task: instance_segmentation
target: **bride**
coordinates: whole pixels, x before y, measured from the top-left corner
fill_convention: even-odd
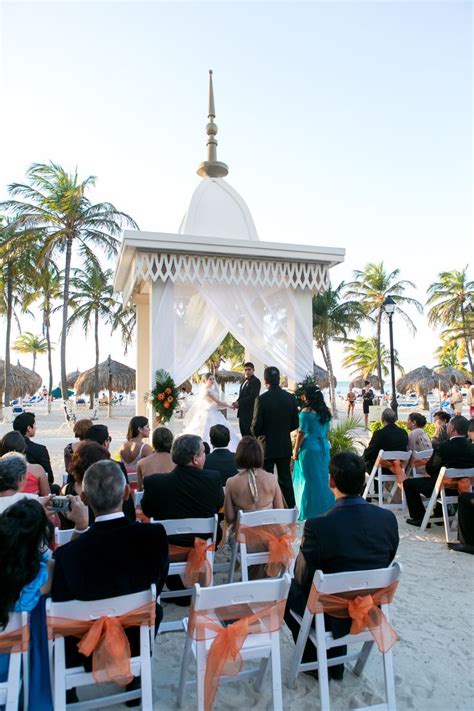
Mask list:
[[[210,443],[209,431],[212,426],[218,424],[226,425],[230,432],[230,438],[229,449],[235,452],[237,446],[240,440],[240,436],[235,432],[229,422],[219,410],[231,407],[231,405],[219,399],[219,390],[215,380],[215,376],[211,373],[207,373],[204,377],[204,381],[197,396],[195,401],[185,416],[183,434],[194,434],[200,436],[204,442]]]

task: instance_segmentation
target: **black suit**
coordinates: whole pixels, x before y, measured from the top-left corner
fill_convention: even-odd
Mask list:
[[[123,517],[113,520],[94,523],[89,530],[76,539],[56,550],[54,571],[51,594],[53,601],[84,600],[93,600],[129,594],[147,590],[152,584],[156,585],[158,595],[162,590],[168,570],[168,545],[165,531],[161,525],[132,522]],[[78,658],[77,647],[77,639],[67,640],[68,664],[83,663],[90,669],[91,659]],[[132,628],[126,632],[132,646],[132,655],[139,654],[139,628]],[[157,623],[162,619],[161,607],[157,605]]]
[[[399,541],[397,520],[392,512],[368,503],[360,497],[348,497],[337,500],[333,508],[325,514],[306,520],[302,542],[295,568],[295,577],[291,584],[285,617],[287,624],[292,632],[295,642],[299,631],[299,625],[289,613],[290,608],[300,615],[303,615],[315,571],[319,569],[328,574],[350,571],[367,570],[388,567],[394,559]],[[351,625],[351,620],[326,616],[326,628],[332,632],[335,638],[341,637],[348,633]],[[303,656],[304,661],[315,660],[315,647],[309,642]],[[344,648],[340,647],[330,650],[329,657],[344,655]]]
[[[363,454],[366,465],[367,472],[371,472],[380,450],[389,451],[408,451],[408,432],[394,424],[388,424],[374,432],[370,441]]]
[[[224,487],[228,478],[237,474],[238,470],[235,460],[235,453],[226,448],[218,448],[208,455],[206,456],[205,465],[205,469],[217,471],[220,473],[222,486]]]
[[[290,469],[292,446],[290,433],[298,428],[299,422],[296,398],[278,386],[272,386],[259,397],[256,406],[252,426],[253,434],[257,437],[264,437],[264,466],[267,471],[273,472],[275,464],[277,468],[279,485],[287,505],[290,509],[295,506],[295,501]]]
[[[406,479],[404,483],[404,489],[410,516],[411,518],[419,521],[423,519],[425,511],[420,494],[430,497],[434,489],[440,469],[444,466],[448,468],[469,468],[474,467],[474,446],[467,437],[455,437],[447,441],[441,443],[434,449],[430,459],[427,463],[425,469],[429,477]],[[447,491],[448,495],[455,495],[457,491]]]
[[[237,401],[238,405],[237,415],[239,422],[240,431],[242,436],[248,436],[252,434],[251,429],[254,411],[255,402],[259,395],[261,388],[261,381],[253,374],[241,384]]]
[[[25,436],[26,446],[25,454],[27,461],[31,464],[38,464],[42,466],[47,474],[48,481],[51,485],[54,481],[53,471],[52,471],[49,453],[46,446],[37,443]]]

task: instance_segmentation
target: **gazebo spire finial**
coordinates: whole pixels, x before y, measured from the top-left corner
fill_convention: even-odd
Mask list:
[[[214,121],[215,117],[215,108],[213,84],[212,76],[213,74],[212,70],[209,70],[209,100],[208,115],[209,121],[206,127],[206,132],[208,136],[207,146],[208,150],[208,160],[202,163],[198,166],[197,173],[202,177],[220,178],[225,177],[228,173],[228,166],[224,163],[217,161],[217,147],[218,143],[216,137],[218,127]]]

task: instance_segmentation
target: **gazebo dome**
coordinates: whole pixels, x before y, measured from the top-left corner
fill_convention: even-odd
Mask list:
[[[194,192],[187,212],[184,217],[179,230],[179,234],[183,234],[207,237],[215,237],[239,240],[259,240],[257,232],[250,212],[243,198],[222,178],[204,177],[199,184]]]

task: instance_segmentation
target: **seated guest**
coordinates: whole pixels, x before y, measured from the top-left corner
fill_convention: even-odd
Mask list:
[[[474,443],[474,418],[472,418],[469,420],[468,431],[468,437],[470,440],[470,441]]]
[[[419,413],[410,413],[407,419],[407,427],[409,431],[408,438],[408,449],[413,452],[418,451],[432,450],[433,448],[432,443],[428,435],[423,428],[424,428],[427,422],[426,418]],[[416,471],[419,476],[427,476],[425,470],[425,466],[417,466]]]
[[[329,574],[348,571],[367,570],[388,567],[394,559],[399,541],[397,520],[392,512],[369,503],[360,496],[365,483],[364,460],[351,452],[340,452],[332,457],[330,464],[330,485],[336,499],[334,507],[326,513],[306,521],[300,550],[296,561],[295,576],[290,588],[285,616],[285,620],[296,642],[299,631],[299,625],[290,613],[290,609],[303,616],[315,570]],[[342,637],[349,632],[352,620],[326,616],[326,629],[331,631],[335,639]],[[303,662],[316,661],[316,649],[312,643],[308,642],[303,654]],[[329,666],[329,678],[342,679],[344,665]],[[346,647],[337,647],[327,651],[329,659],[346,654]]]
[[[235,459],[239,472],[234,476],[229,478],[226,483],[224,510],[225,519],[228,525],[235,524],[239,509],[245,512],[265,509],[284,508],[284,504],[277,478],[274,474],[268,472],[263,469],[264,452],[260,442],[252,437],[245,435],[238,444]]]
[[[150,455],[139,460],[137,467],[137,489],[141,492],[143,479],[146,475],[165,473],[171,472],[174,468],[174,464],[171,457],[171,449],[173,441],[173,433],[167,428],[163,426],[159,426],[153,431],[152,442],[154,451]]]
[[[133,416],[130,421],[126,437],[126,441],[122,446],[120,450],[120,459],[129,473],[136,472],[138,462],[143,458],[153,454],[153,449],[143,440],[149,437],[150,429],[148,418],[141,416]]]
[[[84,502],[92,508],[95,516],[94,524],[78,538],[56,550],[51,594],[53,601],[84,600],[96,600],[144,591],[154,584],[159,596],[168,572],[168,546],[165,531],[161,525],[129,521],[123,516],[123,500],[129,497],[129,488],[117,462],[101,461],[89,467],[84,476],[82,497]],[[89,672],[92,659],[80,656],[77,650],[77,639],[66,638],[66,660],[68,666],[83,664]],[[125,630],[130,643],[132,656],[139,655],[139,628],[134,627]],[[157,603],[157,624],[162,620],[162,609]],[[133,681],[126,689],[137,688]]]
[[[366,466],[366,470],[369,474],[372,470],[380,450],[389,451],[408,451],[408,434],[404,429],[396,425],[396,414],[392,409],[388,408],[382,412],[381,420],[383,425],[381,429],[374,431],[371,439],[363,454]]]
[[[27,493],[23,490],[26,482],[27,462],[24,455],[16,452],[10,452],[0,457],[0,514],[10,506],[25,498],[39,499],[36,495]]]
[[[220,471],[222,484],[224,487],[228,478],[237,474],[238,469],[235,460],[235,453],[231,452],[228,448],[230,440],[230,430],[224,425],[218,424],[210,427],[210,439],[212,447],[212,452],[206,456],[205,464],[205,468]]]
[[[429,476],[425,478],[407,479],[403,485],[410,516],[407,520],[408,525],[421,526],[425,511],[421,496],[430,497],[434,489],[438,475],[442,467],[453,468],[469,468],[474,467],[474,448],[467,437],[468,429],[468,420],[462,416],[453,416],[446,427],[449,440],[438,445],[426,465],[426,472]],[[458,492],[447,490],[449,496]]]
[[[459,543],[448,543],[448,548],[460,552],[464,552],[474,554],[474,493],[465,492],[460,494],[458,498],[458,531]]]
[[[47,477],[45,471],[41,465],[28,463],[27,466],[26,480],[23,489],[24,492],[43,496],[47,496],[51,493]],[[0,447],[0,457],[9,452],[17,452],[23,454],[26,452],[26,442],[24,437],[18,431],[11,431],[4,435]]]
[[[53,484],[54,480],[53,472],[51,466],[49,453],[45,446],[32,441],[37,429],[36,427],[35,416],[33,413],[26,412],[16,416],[13,422],[13,429],[24,436],[26,443],[26,459],[31,464],[40,464],[46,472],[49,484]]]
[[[433,418],[433,422],[435,425],[435,433],[432,439],[431,439],[433,447],[434,448],[442,442],[447,441],[449,438],[447,432],[447,425],[451,419],[451,415],[443,410],[441,410],[434,413]]]
[[[93,421],[89,419],[83,418],[75,422],[73,429],[73,435],[80,441],[76,442],[72,442],[66,445],[64,449],[64,458],[65,470],[69,475],[70,471],[70,463],[74,452],[80,442],[84,441],[86,432],[93,426]]]

